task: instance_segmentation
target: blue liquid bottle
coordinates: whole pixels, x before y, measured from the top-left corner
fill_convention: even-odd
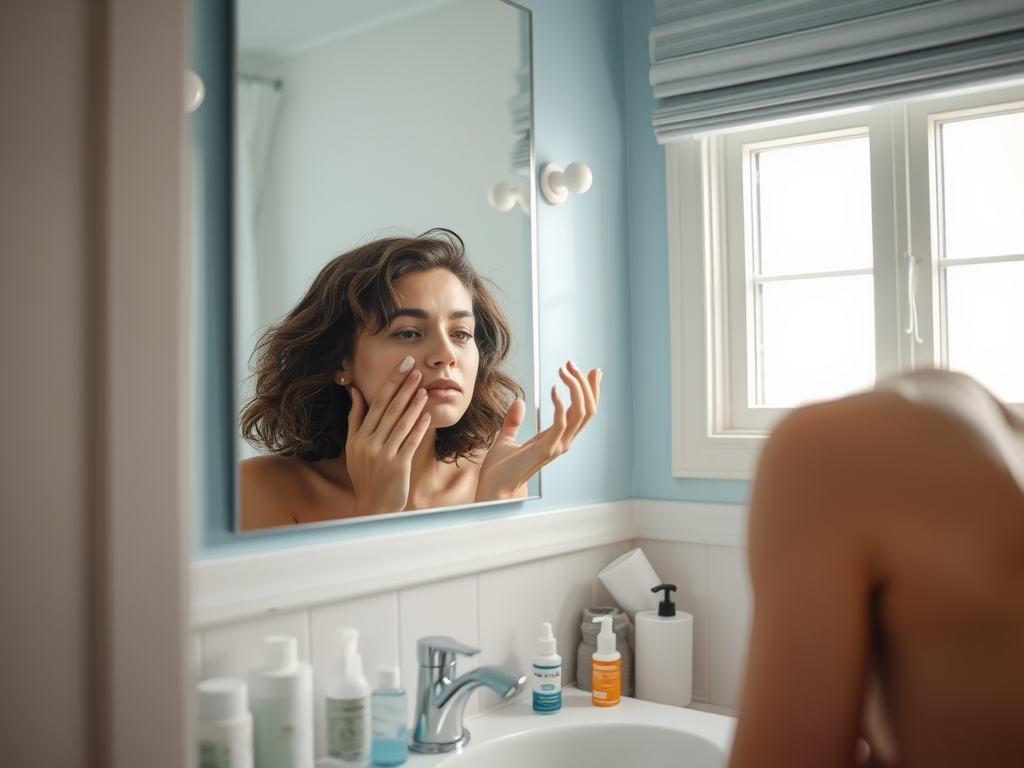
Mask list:
[[[406,718],[406,692],[401,688],[399,668],[395,667],[380,667],[378,673],[378,687],[371,695],[372,725],[371,762],[375,766],[399,766],[408,760],[408,748]]]

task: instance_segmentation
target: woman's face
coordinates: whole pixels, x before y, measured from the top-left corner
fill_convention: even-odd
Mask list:
[[[427,402],[423,410],[431,414],[431,428],[449,427],[458,422],[469,407],[474,391],[479,365],[479,352],[474,337],[475,323],[471,293],[455,275],[442,267],[406,274],[395,283],[398,311],[389,325],[377,335],[362,329],[356,338],[352,359],[343,361],[346,383],[355,384],[370,404],[383,385],[408,355],[414,359],[413,369],[422,373],[421,386],[427,390]]]

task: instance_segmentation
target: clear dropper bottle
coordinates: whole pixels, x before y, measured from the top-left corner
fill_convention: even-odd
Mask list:
[[[371,763],[376,766],[397,766],[405,763],[408,758],[408,748],[406,718],[406,692],[401,688],[399,668],[385,666],[378,669],[378,684],[371,697],[372,721],[372,734]]]

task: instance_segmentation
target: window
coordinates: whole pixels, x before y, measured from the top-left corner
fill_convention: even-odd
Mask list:
[[[971,373],[1007,402],[1024,404],[1024,86],[984,90],[740,130],[667,144],[673,363],[673,475],[685,477],[751,477],[761,443],[771,428],[792,407],[869,388],[877,378],[921,367],[942,367]]]

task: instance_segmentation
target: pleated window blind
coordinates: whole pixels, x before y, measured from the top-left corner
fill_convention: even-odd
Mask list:
[[[1024,75],[1024,0],[655,0],[657,25],[650,31],[650,79],[657,102],[652,122],[659,142],[732,127],[866,104],[873,104],[978,83]]]

